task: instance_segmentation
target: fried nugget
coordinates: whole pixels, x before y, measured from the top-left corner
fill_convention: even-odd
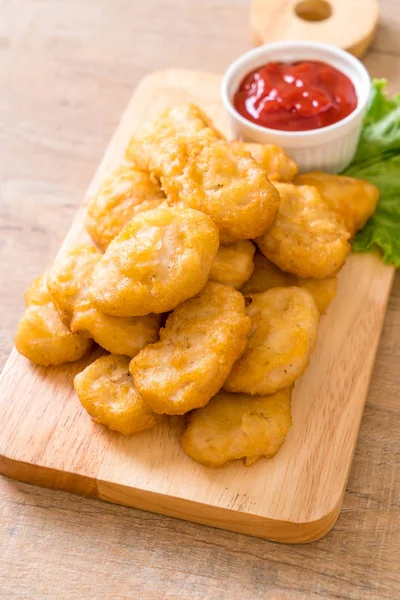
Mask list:
[[[263,144],[235,141],[230,143],[232,146],[249,152],[257,163],[264,168],[268,177],[272,181],[291,182],[298,171],[297,165],[286,153],[283,149],[278,146],[271,144]]]
[[[224,384],[224,390],[231,392],[239,392],[255,395],[271,394],[290,385],[303,374],[308,364],[317,337],[319,314],[314,298],[308,290],[296,287],[282,288],[277,287],[259,294],[249,295],[251,303],[246,308],[252,322],[252,328],[248,338],[248,346],[241,358],[235,363]]]
[[[248,240],[242,240],[231,244],[221,245],[219,248],[210,273],[210,280],[235,287],[240,288],[250,277],[254,268],[254,260],[255,246]]]
[[[92,245],[78,245],[68,251],[56,261],[50,272],[49,281],[49,287],[55,304],[65,323],[71,331],[92,338],[103,348],[113,353],[133,357],[148,343],[155,342],[158,338],[158,332],[160,324],[160,316],[153,314],[137,317],[116,317],[106,314],[95,307],[89,296],[89,285],[94,267],[102,256]]]
[[[229,286],[209,282],[199,295],[185,302],[172,312],[168,318],[164,329],[160,330],[160,341],[144,348],[130,363],[130,371],[133,376],[137,390],[156,412],[178,415],[207,404],[210,399],[221,387],[235,361],[241,356],[247,345],[246,337],[251,327],[251,320],[246,314],[244,296]]]
[[[367,181],[345,176],[335,175],[319,172],[312,172],[296,176],[294,183],[297,185],[310,185],[316,187],[328,205],[340,215],[351,235],[355,234],[357,230],[362,229],[374,212],[379,198],[379,189],[374,185]]]
[[[128,436],[153,427],[161,421],[162,417],[154,413],[148,405],[136,391],[133,380],[129,372],[129,358],[112,354],[97,359],[74,378],[74,386],[79,399],[85,409],[96,423],[100,423],[113,430]]]
[[[146,172],[135,169],[132,165],[121,165],[104,182],[97,193],[90,199],[87,207],[86,228],[96,245],[104,251],[112,240],[134,216],[140,212],[156,208],[165,201],[165,196],[160,187],[159,183]]]
[[[24,293],[24,299],[26,307],[33,305],[37,305],[42,306],[52,302],[50,294],[48,289],[47,282],[48,274],[47,272],[35,278],[27,289]]]
[[[225,139],[223,135],[214,125],[202,109],[193,103],[188,103],[183,105],[173,107],[166,110],[152,123],[144,126],[138,136],[140,140],[146,140],[149,136],[153,136],[159,140],[170,139],[177,136],[195,136],[208,142],[212,142]]]
[[[245,295],[263,292],[269,289],[277,287],[290,287],[294,286],[301,287],[308,289],[313,295],[320,313],[324,313],[336,294],[337,284],[337,277],[316,280],[314,279],[303,279],[282,271],[262,254],[258,251],[254,258],[254,269],[253,274],[240,290]]]
[[[326,310],[336,295],[337,285],[337,277],[328,278],[319,280],[315,279],[303,279],[297,278],[296,286],[309,290],[313,296],[320,314],[322,315]]]
[[[96,247],[86,244],[79,244],[66,251],[55,261],[48,274],[48,287],[53,303],[57,310],[63,323],[72,331],[72,322],[74,318],[77,305],[80,303],[83,289],[87,285],[94,267],[102,256]]]
[[[139,317],[115,317],[107,314],[95,308],[85,292],[85,297],[77,309],[72,325],[73,329],[92,338],[103,348],[113,353],[117,353],[132,358],[143,348],[149,343],[157,342],[161,319],[161,315],[150,314]]]
[[[205,284],[207,280],[218,249],[218,231],[211,219],[200,212],[189,209],[171,208],[160,208],[137,215],[110,244],[107,250],[93,270],[90,292],[91,298],[98,309],[115,316],[136,316],[170,311],[182,302],[198,293]]]
[[[286,273],[282,271],[274,264],[265,257],[261,252],[257,251],[254,257],[254,269],[251,277],[240,290],[245,295],[256,293],[260,293],[276,287],[282,287],[295,286],[299,278],[289,273]]]
[[[169,109],[154,123],[149,126],[130,146],[127,155],[129,159],[138,162],[147,168],[160,181],[169,203],[175,204],[196,209],[209,215],[219,228],[221,243],[229,243],[243,239],[251,239],[265,232],[275,220],[279,198],[275,189],[269,181],[265,169],[256,163],[249,152],[229,145],[211,125],[204,115],[197,115],[198,108],[190,104],[188,107]],[[144,157],[140,163],[140,156]]]
[[[32,362],[41,366],[57,365],[78,360],[88,352],[92,344],[91,340],[85,339],[79,335],[71,333],[62,323],[58,314],[52,303],[47,288],[47,274],[37,277],[25,293],[25,300],[27,307],[19,322],[15,337],[15,344],[18,351]]]
[[[247,467],[262,457],[270,458],[276,454],[282,445],[291,425],[291,412],[290,408],[291,392],[291,386],[268,396],[251,396],[244,394],[231,394],[222,391],[212,398],[206,406],[190,413],[186,430],[181,439],[182,446],[187,455],[194,460],[208,467],[220,467],[230,461],[243,458]]]
[[[169,202],[197,209],[211,217],[218,227],[221,243],[229,243],[244,239],[252,239],[268,230],[276,218],[279,201],[279,195],[267,178],[265,170],[255,162],[249,152],[235,148],[222,141],[207,145],[179,138],[170,143],[171,160],[163,162],[161,182]]]
[[[192,103],[175,107],[165,110],[154,122],[144,125],[130,142],[126,152],[126,160],[148,171],[152,160],[154,170],[156,164],[160,164],[167,159],[171,159],[169,155],[165,155],[165,150],[163,146],[163,142],[172,140],[179,136],[200,140],[206,143],[212,143],[219,140],[224,140],[224,136],[217,130],[204,112],[196,105]],[[156,169],[158,175],[162,174]]]
[[[276,183],[281,199],[277,218],[274,224],[266,233],[255,240],[262,253],[282,270],[293,274],[304,279],[322,279],[334,276],[344,263],[350,249],[349,239],[350,235],[341,219],[322,197],[317,189],[311,186],[296,186],[292,184]]]

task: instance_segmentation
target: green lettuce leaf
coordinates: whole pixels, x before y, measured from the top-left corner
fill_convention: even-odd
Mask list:
[[[373,82],[373,90],[356,153],[352,162],[342,174],[367,180],[376,185],[380,191],[380,198],[376,211],[363,229],[355,237],[352,243],[353,250],[357,252],[370,252],[379,249],[384,262],[399,267],[400,263],[400,94],[389,99],[386,94],[386,80],[376,79]]]

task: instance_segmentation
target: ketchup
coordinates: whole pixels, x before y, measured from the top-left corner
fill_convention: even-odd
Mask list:
[[[249,73],[242,81],[234,96],[233,102],[236,109],[242,116],[258,125],[278,130],[299,131],[318,129],[338,122],[354,111],[357,105],[357,97],[353,83],[345,74],[328,64],[318,61],[303,61],[294,63],[270,62]]]

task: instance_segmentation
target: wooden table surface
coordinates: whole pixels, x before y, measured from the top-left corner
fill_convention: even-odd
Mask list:
[[[332,532],[322,540],[306,546],[284,546],[152,514],[13,482],[0,477],[0,599],[28,598],[38,600],[119,599],[274,599],[398,599],[400,595],[399,433],[400,427],[400,275],[396,276],[341,516]],[[0,141],[1,198],[0,209],[0,301],[3,313],[0,334],[0,363],[2,367],[12,346],[13,332],[23,307],[22,294],[31,279],[51,262],[137,82],[148,72],[173,66],[220,72],[238,55],[249,48],[248,0],[0,0]],[[365,62],[372,75],[389,78],[391,92],[400,91],[400,13],[398,0],[380,0],[381,16],[377,38]]]

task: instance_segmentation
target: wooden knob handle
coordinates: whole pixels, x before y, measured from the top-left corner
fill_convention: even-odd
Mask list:
[[[250,10],[250,25],[256,44],[261,44],[283,40],[301,40],[325,42],[343,48],[359,58],[363,56],[373,40],[378,20],[378,0],[252,0]]]

